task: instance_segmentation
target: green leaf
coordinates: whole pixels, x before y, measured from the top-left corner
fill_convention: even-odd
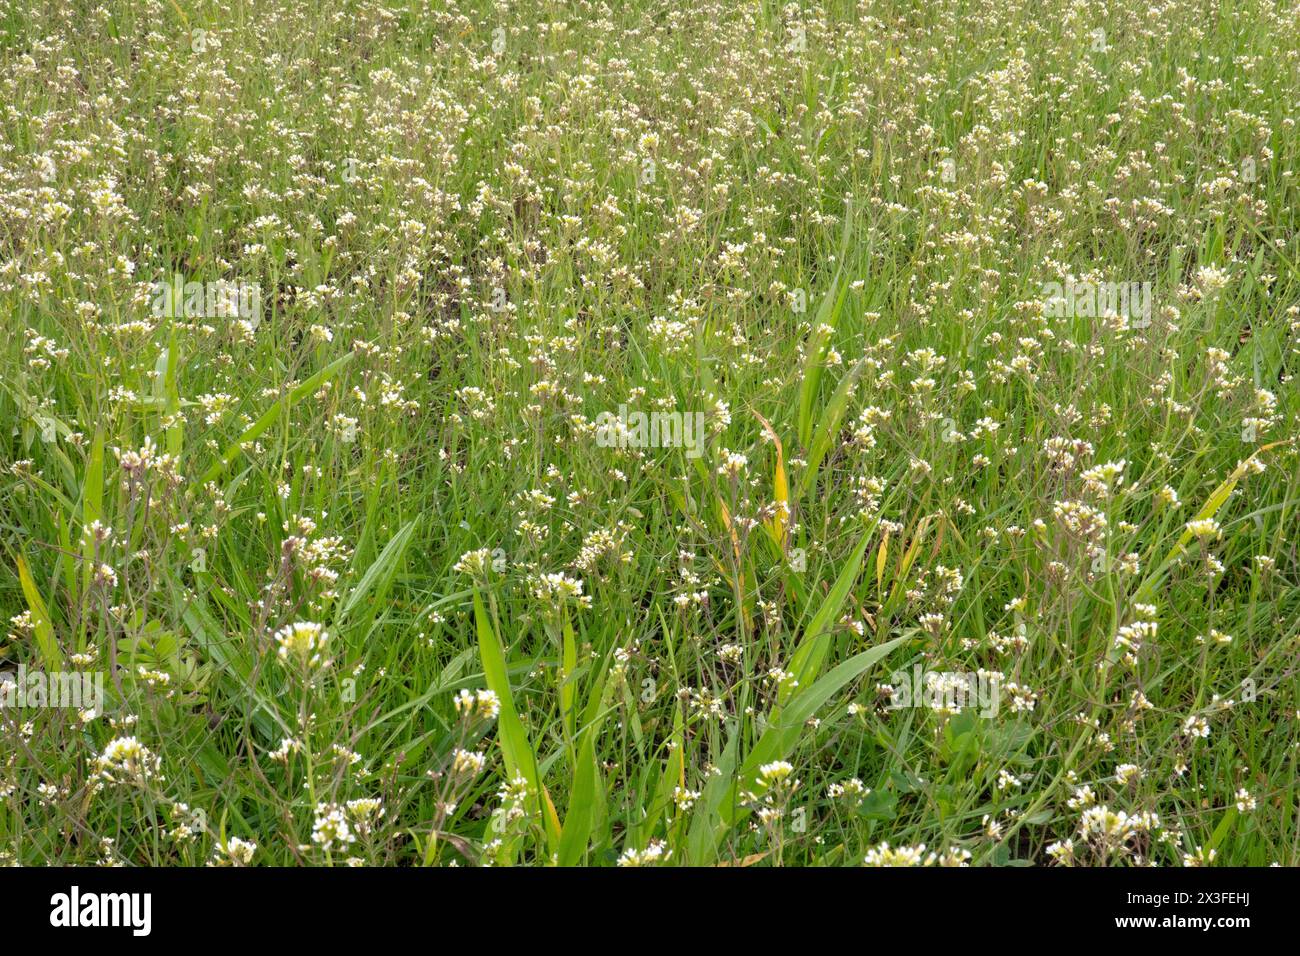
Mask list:
[[[710,781],[709,787],[719,786],[718,792],[710,793],[707,788],[701,799],[702,813],[720,816],[721,825],[712,828],[712,846],[716,848],[726,831],[747,817],[751,811],[739,806],[739,793],[754,790],[760,767],[769,762],[785,758],[796,745],[807,720],[834,695],[903,642],[906,638],[896,638],[858,654],[834,668],[814,684],[796,695],[787,706],[775,708],[764,731],[744,761],[736,778],[728,784],[730,765],[722,766],[723,774]]]
[[[752,789],[760,766],[771,761],[785,758],[796,743],[806,723],[831,697],[907,639],[900,637],[868,649],[839,664],[811,686],[796,694],[787,705],[774,708],[766,729],[748,755],[741,768],[741,789]]]
[[[177,376],[178,356],[178,336],[177,329],[172,327],[168,347],[162,351],[158,364],[160,373],[156,380],[162,386],[163,418],[171,418],[172,422],[165,430],[166,453],[178,458],[182,451],[184,432],[184,424],[179,415],[181,406]]]
[[[40,658],[45,669],[51,671],[60,671],[62,667],[62,655],[55,637],[51,620],[46,604],[42,598],[24,557],[20,553],[16,558],[20,583],[29,608]]]
[[[340,613],[340,619],[348,619],[361,603],[369,597],[372,605],[382,604],[392,584],[401,561],[410,543],[420,519],[416,518],[404,525],[390,540],[376,559],[367,569],[355,586],[351,589]]]
[[[797,682],[793,689],[789,683],[782,685],[780,697],[787,698],[799,687],[806,687],[819,673],[829,651],[831,636],[830,630],[860,571],[866,549],[873,531],[869,530],[864,534],[817,612],[804,633],[790,661],[790,670]]]
[[[824,368],[825,355],[830,342],[831,332],[825,331],[827,327],[833,330],[837,325],[848,290],[847,284],[840,286],[840,270],[838,269],[813,321],[807,348],[800,388],[798,412],[798,430],[800,442],[807,448],[812,444],[812,412]]]
[[[857,814],[863,818],[871,820],[888,821],[896,818],[898,799],[897,795],[891,791],[874,790],[865,797],[857,807]]]
[[[220,458],[199,479],[200,486],[219,477],[226,467],[239,456],[244,446],[254,441],[276,422],[284,412],[304,396],[315,391],[325,382],[333,377],[353,359],[355,353],[349,352],[322,369],[275,402],[233,443],[225,450]]]
[[[864,361],[859,360],[840,381],[823,411],[812,439],[801,484],[801,495],[806,493],[813,487],[821,462],[829,451],[833,441],[838,432],[854,386],[864,367]]]
[[[1231,831],[1238,817],[1239,813],[1236,806],[1229,806],[1214,831],[1206,847],[1207,853],[1218,848]]]
[[[595,750],[596,728],[590,727],[584,730],[584,737],[579,750],[573,787],[558,850],[558,862],[560,866],[573,866],[579,864],[587,847],[594,821],[599,775]]]
[[[485,609],[481,596],[476,589],[473,596],[473,603],[478,644],[486,682],[499,699],[498,735],[508,775],[512,778],[519,776],[525,780],[536,801],[535,809],[543,819],[550,843],[558,842],[559,826],[541,784],[535,752],[528,739],[526,731],[518,715],[509,681],[504,651]]]
[[[227,681],[233,684],[237,691],[231,695],[241,701],[246,698],[255,705],[251,710],[251,722],[265,741],[273,739],[277,726],[282,735],[288,736],[294,733],[272,700],[263,695],[251,681],[254,668],[244,655],[238,654],[238,645],[227,638],[224,630],[212,615],[202,594],[197,593],[187,600],[180,615],[194,640],[195,645],[207,659],[213,662]]]
[[[713,763],[719,772],[709,778],[696,805],[687,839],[687,857],[690,864],[696,866],[708,865],[716,859],[718,846],[731,824],[724,821],[721,804],[725,800],[735,801],[736,792],[734,787],[729,785],[738,755],[740,733],[739,722],[735,722],[722,756]]]
[[[82,587],[83,593],[89,586],[93,570],[93,559],[95,547],[87,532],[91,525],[98,520],[102,520],[103,508],[105,436],[102,427],[97,429],[93,440],[82,490],[82,531],[83,535],[82,548],[83,562]]]

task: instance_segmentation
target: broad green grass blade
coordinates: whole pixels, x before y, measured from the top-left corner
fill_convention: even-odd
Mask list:
[[[511,778],[519,776],[527,782],[536,802],[536,811],[543,820],[549,839],[552,843],[558,842],[560,828],[540,780],[536,755],[518,714],[509,681],[505,655],[499,639],[486,612],[481,596],[476,589],[473,600],[476,629],[481,661],[488,687],[497,694],[500,702],[500,713],[498,719],[499,739],[507,772]]]
[[[17,568],[21,585],[30,613],[39,656],[44,668],[49,671],[61,671],[63,658],[55,636],[49,612],[24,557],[20,553],[16,558]]]
[[[355,353],[349,352],[316,373],[293,389],[289,394],[275,402],[224,451],[222,455],[199,479],[200,486],[216,479],[241,453],[243,446],[254,441],[276,422],[283,413],[303,397],[315,391],[325,382],[331,379],[353,359]]]
[[[346,620],[351,618],[363,602],[369,602],[372,607],[383,603],[388,594],[398,569],[421,519],[415,518],[404,525],[393,537],[351,590],[340,612],[340,618]]]
[[[873,533],[869,529],[862,536],[825,599],[810,622],[790,660],[789,670],[794,676],[796,684],[783,683],[780,700],[787,700],[801,688],[808,686],[819,674],[830,648],[831,632],[840,611],[860,572],[866,549]]]

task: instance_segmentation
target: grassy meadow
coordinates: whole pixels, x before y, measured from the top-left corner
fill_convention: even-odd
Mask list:
[[[1296,372],[1300,361],[1300,14],[1283,0],[744,0],[486,3],[475,0],[0,0],[0,865],[1300,866],[1300,582]]]

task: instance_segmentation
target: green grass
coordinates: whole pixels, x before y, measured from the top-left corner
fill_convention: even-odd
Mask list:
[[[24,864],[583,865],[1139,864],[1300,865],[1296,793],[1300,601],[1296,364],[1300,355],[1300,198],[1296,186],[1300,22],[1282,2],[931,2],[520,4],[252,0],[81,8],[5,0],[0,16],[0,605],[0,670],[102,674],[103,708],[0,708],[0,861]],[[185,281],[257,284],[257,316],[155,315],[151,283],[180,273]],[[995,679],[997,713],[889,704],[914,669]],[[1043,287],[1070,281],[1151,283],[1150,321],[1056,309]],[[704,416],[699,447],[605,442],[597,418],[620,408]]]

